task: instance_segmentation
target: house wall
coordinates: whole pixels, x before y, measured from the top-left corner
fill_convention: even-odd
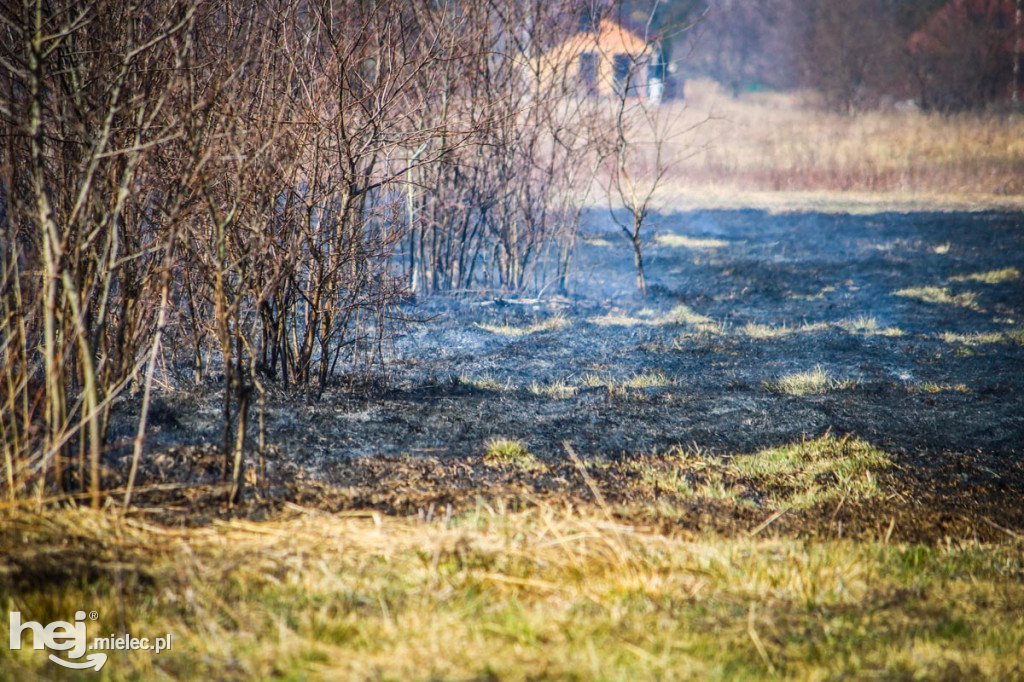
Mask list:
[[[602,21],[599,33],[580,33],[543,56],[540,69],[543,77],[554,78],[564,78],[568,86],[579,85],[581,94],[595,94],[601,96],[617,96],[616,59],[620,54],[630,59],[627,96],[647,96],[649,65],[653,48],[636,36],[612,22]],[[592,75],[592,79],[586,78],[588,70]],[[583,55],[596,55],[589,58]]]

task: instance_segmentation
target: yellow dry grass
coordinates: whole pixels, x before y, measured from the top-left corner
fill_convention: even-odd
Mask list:
[[[827,113],[810,93],[749,93],[734,99],[711,81],[695,80],[686,83],[687,101],[666,103],[658,114],[666,130],[668,171],[656,194],[657,205],[671,209],[753,207],[772,211],[813,210],[829,212],[875,212],[881,207],[899,210],[975,210],[985,208],[1024,209],[1024,118],[990,114],[939,115],[910,109],[864,112],[850,116]]]
[[[1011,267],[985,272],[953,277],[950,281],[959,282],[966,282],[971,281],[989,284],[997,284],[1018,280],[1021,276],[1020,272],[1017,268]]]
[[[489,439],[485,445],[484,462],[490,466],[507,467],[512,467],[527,471],[540,471],[545,468],[534,455],[528,451],[527,446],[520,440],[501,437]]]
[[[1024,327],[1001,331],[963,333],[943,332],[939,335],[942,340],[948,343],[969,346],[977,346],[991,344],[1015,344],[1024,345]]]
[[[599,326],[616,326],[623,327],[646,326],[664,326],[669,325],[686,326],[698,331],[713,333],[722,333],[723,327],[706,316],[696,312],[685,304],[680,304],[662,315],[653,310],[645,309],[632,314],[616,309],[604,314],[591,317],[586,321]]]
[[[955,295],[948,287],[923,286],[906,288],[893,292],[894,295],[909,298],[917,299],[927,303],[948,305],[971,308],[975,307],[978,302],[976,292],[965,292]]]
[[[684,235],[665,233],[656,236],[656,243],[660,246],[671,248],[685,248],[693,250],[708,249],[716,249],[728,246],[728,242],[722,240],[710,238],[697,238]]]
[[[877,336],[898,337],[903,335],[903,331],[895,327],[881,327],[874,317],[861,315],[861,316],[840,321],[837,325],[849,333],[870,336]]]
[[[823,394],[831,390],[851,388],[856,383],[848,379],[842,380],[835,379],[820,365],[810,370],[782,375],[773,380],[764,382],[764,387],[770,391],[787,395],[800,396]]]
[[[529,388],[530,393],[534,395],[560,400],[571,398],[578,392],[578,387],[564,380],[558,380],[548,383],[532,382]]]
[[[8,608],[40,622],[65,619],[78,607],[99,612],[99,621],[87,623],[90,637],[112,632],[148,635],[174,633],[174,647],[167,652],[112,652],[102,679],[371,679],[394,680],[489,679],[587,679],[591,680],[706,679],[962,678],[1011,679],[1020,672],[1024,559],[1017,545],[981,545],[967,540],[934,547],[890,543],[884,532],[874,541],[779,539],[762,532],[738,537],[674,537],[619,523],[607,514],[540,507],[511,514],[483,506],[468,516],[425,522],[366,513],[326,514],[293,507],[279,520],[257,523],[235,519],[192,530],[159,527],[109,512],[14,513],[3,518],[4,557],[25,565],[75,560],[92,566],[93,578],[49,583],[41,573],[35,587],[0,592]],[[0,670],[6,679],[52,679],[58,672],[41,651],[1,647]],[[9,636],[3,618],[0,639]]]
[[[563,315],[554,315],[544,320],[531,324],[518,326],[507,324],[498,324],[482,323],[474,325],[483,330],[498,335],[513,337],[518,337],[546,331],[559,331],[569,326],[571,322]]]

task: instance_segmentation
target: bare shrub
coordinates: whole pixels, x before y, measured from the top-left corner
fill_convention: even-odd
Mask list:
[[[549,4],[310,3],[305,0],[98,2],[30,2],[5,10],[0,59],[0,114],[5,139],[0,164],[0,277],[3,485],[8,494],[83,491],[99,505],[111,406],[124,391],[141,392],[141,409],[125,504],[144,450],[149,399],[162,366],[184,381],[176,361],[187,355],[193,382],[219,379],[223,397],[223,474],[233,500],[239,495],[252,405],[260,406],[258,453],[266,444],[262,415],[268,381],[320,391],[341,370],[381,360],[396,301],[410,290],[425,293],[489,287],[513,290],[565,287],[570,273],[581,200],[596,167],[592,106],[563,69],[545,65],[545,54],[573,31],[575,1]]]

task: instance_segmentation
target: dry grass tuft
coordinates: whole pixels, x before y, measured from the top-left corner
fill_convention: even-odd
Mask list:
[[[869,336],[877,336],[896,337],[903,336],[903,331],[895,327],[880,327],[875,318],[861,315],[855,318],[839,321],[838,326],[843,329],[852,334],[861,334]]]
[[[485,331],[503,336],[514,337],[519,337],[546,331],[560,331],[572,325],[568,318],[562,315],[555,315],[543,321],[524,326],[517,326],[505,324],[500,325],[481,323],[476,324],[475,326]]]
[[[543,469],[543,466],[534,455],[529,452],[525,444],[520,440],[497,437],[490,439],[485,446],[484,462],[491,466],[512,467],[530,471]]]
[[[592,373],[586,373],[580,379],[580,385],[591,388],[600,387],[606,388],[610,394],[621,394],[631,389],[636,390],[659,388],[674,386],[676,382],[660,370],[645,370],[621,379],[616,379],[610,376],[604,376]]]
[[[764,386],[769,391],[788,395],[799,396],[818,394],[823,394],[832,389],[843,389],[853,387],[853,382],[846,380],[841,381],[832,378],[826,370],[820,366],[816,366],[813,370],[788,374],[771,381],[765,382]]]
[[[624,389],[636,389],[657,388],[671,386],[676,383],[661,370],[645,370],[634,374],[617,383],[618,387]]]
[[[619,312],[612,312],[592,317],[587,320],[590,323],[600,326],[607,326],[630,327],[653,324],[651,320]]]
[[[560,400],[573,397],[578,391],[578,387],[563,380],[560,380],[545,384],[536,381],[532,382],[529,388],[530,393],[534,395]]]
[[[954,295],[949,289],[932,286],[905,288],[894,292],[894,295],[904,297],[917,299],[928,303],[952,305],[960,307],[975,308],[977,304],[977,294],[973,292],[966,292]]]
[[[656,243],[660,246],[671,248],[687,248],[692,250],[721,248],[730,245],[726,241],[710,238],[696,238],[683,235],[669,233],[656,235]]]
[[[1013,343],[1015,339],[1014,332],[977,332],[964,334],[951,332],[943,332],[939,337],[947,343],[969,346],[975,346],[989,344]],[[1018,330],[1016,337],[1019,338],[1021,334]]]
[[[511,376],[502,381],[488,374],[477,377],[472,377],[464,374],[459,376],[459,383],[483,391],[499,392],[504,393],[514,391],[517,387],[512,383]]]
[[[684,304],[680,304],[675,307],[661,320],[661,324],[666,325],[681,325],[686,326],[697,332],[715,335],[724,333],[724,327],[710,318],[695,311]]]
[[[913,387],[911,391],[916,392],[931,394],[945,393],[949,392],[967,394],[971,393],[971,389],[964,383],[955,383],[955,384],[931,382],[924,382]]]
[[[679,304],[666,316],[666,323],[683,324],[699,327],[709,326],[714,324],[712,319],[696,312],[684,304]]]
[[[778,327],[774,327],[757,323],[749,322],[743,327],[743,333],[749,337],[755,339],[774,339],[789,336],[795,333],[793,329],[784,324]]]
[[[1017,280],[1021,277],[1021,273],[1017,268],[1011,267],[981,273],[977,273],[961,276],[952,277],[949,281],[958,282],[966,282],[971,281],[989,284],[998,284]]]
[[[826,332],[831,328],[829,324],[823,322],[813,323],[804,323],[797,327],[791,327],[785,323],[775,326],[752,322],[748,322],[742,329],[742,333],[751,339],[764,340],[784,338],[799,334],[808,334]]]
[[[623,327],[646,326],[665,326],[669,325],[688,326],[697,331],[718,334],[723,332],[722,326],[706,316],[699,314],[684,304],[679,304],[670,311],[662,315],[651,309],[644,309],[631,314],[616,310],[603,315],[591,317],[588,322],[601,326],[619,326]]]

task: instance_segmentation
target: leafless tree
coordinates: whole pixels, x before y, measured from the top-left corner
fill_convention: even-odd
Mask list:
[[[673,117],[680,110],[660,107],[658,101],[649,97],[647,86],[647,71],[661,48],[650,28],[656,7],[656,2],[649,11],[644,38],[645,48],[642,52],[627,55],[626,66],[614,90],[614,96],[606,102],[603,111],[607,129],[604,146],[606,169],[603,178],[603,189],[608,202],[610,215],[628,241],[633,252],[637,289],[641,296],[647,296],[647,287],[643,247],[645,231],[655,195],[673,162],[668,153],[668,136],[681,133]],[[606,59],[617,58],[621,60],[624,55],[604,55]],[[625,211],[624,219],[618,209]]]

